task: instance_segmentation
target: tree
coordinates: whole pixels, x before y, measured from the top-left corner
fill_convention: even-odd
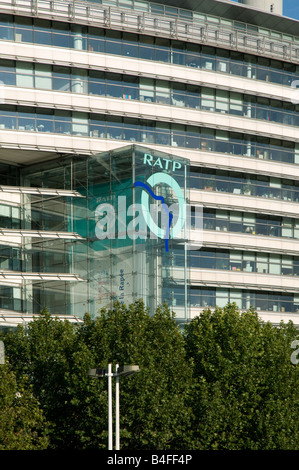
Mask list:
[[[102,410],[106,405],[102,390],[89,380],[87,373],[93,358],[87,347],[78,341],[77,327],[69,322],[60,320],[52,316],[46,310],[25,328],[19,326],[16,332],[10,332],[5,335],[5,342],[7,355],[18,377],[24,374],[28,377],[28,382],[32,388],[34,395],[39,401],[48,421],[49,445],[51,449],[80,449],[89,448],[96,440],[98,448],[105,421]]]
[[[47,427],[45,419],[37,401],[34,397],[31,390],[26,385],[25,379],[17,383],[15,376],[8,365],[0,365],[0,450],[39,450],[46,449],[48,445],[48,440],[46,431]]]
[[[116,303],[112,309],[102,311],[95,320],[87,313],[80,327],[54,318],[46,311],[27,326],[5,334],[4,338],[7,358],[10,364],[10,371],[1,382],[3,400],[0,407],[6,410],[1,416],[0,427],[8,430],[5,435],[0,433],[0,447],[6,435],[5,448],[23,448],[46,445],[44,439],[48,433],[50,449],[107,449],[107,379],[95,379],[88,376],[88,370],[95,367],[106,368],[108,364],[139,364],[140,374],[120,379],[120,433],[122,449],[151,449],[155,450],[182,449],[299,449],[299,368],[291,363],[291,344],[298,334],[293,324],[282,324],[278,327],[261,321],[255,311],[240,312],[235,305],[205,311],[186,325],[183,333],[167,306],[160,307],[151,316],[142,301],[127,306]],[[47,434],[40,431],[43,422]]]
[[[91,325],[90,321],[78,333],[84,335],[84,342],[95,352],[95,361],[93,366],[106,367],[108,363],[131,364],[138,364],[140,368],[140,373],[133,377],[120,379],[120,417],[121,449],[154,449],[187,448],[190,434],[190,415],[191,411],[188,403],[191,384],[191,370],[185,356],[184,341],[182,335],[173,315],[166,306],[157,309],[152,317],[142,301],[138,301],[128,306],[116,303],[113,309],[102,311],[100,316]]]
[[[189,436],[190,414],[188,399],[191,382],[191,371],[185,358],[184,340],[173,316],[166,306],[159,308],[152,317],[141,301],[128,306],[117,304],[110,311],[103,310],[94,321],[87,313],[81,326],[77,327],[67,322],[60,321],[46,312],[29,324],[26,330],[20,326],[16,332],[7,333],[5,340],[7,354],[17,375],[26,374],[34,392],[41,405],[49,424],[50,449],[90,449],[107,448],[107,379],[93,379],[88,376],[88,369],[95,367],[106,368],[108,363],[131,364],[139,364],[141,372],[135,376],[121,380],[120,416],[121,444],[122,448],[139,449],[165,449],[186,447],[186,440]]]
[[[241,313],[233,303],[223,308],[217,308],[213,311],[208,309],[189,323],[185,329],[186,352],[194,367],[194,391],[192,405],[195,418],[193,425],[194,429],[193,437],[194,449],[299,449],[298,425],[299,421],[299,369],[290,364],[291,344],[297,334],[294,324],[282,324],[278,327],[262,321],[253,310]]]

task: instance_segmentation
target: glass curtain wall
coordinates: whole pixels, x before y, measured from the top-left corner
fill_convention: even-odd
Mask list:
[[[144,144],[153,143],[175,147],[179,147],[239,155],[256,158],[279,161],[286,163],[299,163],[299,143],[272,138],[256,136],[234,132],[196,126],[162,122],[157,121],[101,114],[62,110],[53,110],[46,108],[35,108],[11,105],[0,105],[0,129],[6,129],[22,131],[54,133],[70,135],[108,139],[127,140]]]
[[[288,312],[297,313],[299,312],[299,293],[284,293],[272,291],[262,291],[239,289],[230,289],[210,287],[192,287],[191,292],[191,307],[223,307],[229,302],[232,303],[236,303],[237,307],[241,309],[248,309],[252,307],[258,311]]]
[[[256,79],[288,86],[297,78],[298,70],[298,65],[277,60],[253,55],[232,50],[230,51],[220,48],[180,41],[172,39],[167,39],[126,32],[117,31],[89,26],[77,25],[34,18],[29,18],[0,14],[0,39],[26,43],[33,43],[57,47],[71,48],[93,52],[101,52],[110,54],[164,62],[196,68],[242,76],[247,78]]]
[[[201,109],[207,111],[236,115],[261,120],[295,126],[299,126],[299,105],[284,101],[265,98],[256,96],[181,83],[114,73],[110,73],[94,70],[86,70],[78,68],[43,64],[38,64],[9,60],[0,60],[0,79],[4,84],[13,86],[51,90],[75,93],[91,94],[129,100],[136,100],[196,109]]]
[[[295,180],[283,178],[279,178],[266,175],[245,174],[228,170],[211,169],[196,167],[191,167],[190,172],[190,184],[192,189],[198,189],[203,190],[237,194],[281,200],[299,202],[299,182]]]
[[[54,314],[60,313],[82,315],[87,312],[96,317],[101,307],[111,307],[114,301],[127,304],[141,297],[152,311],[166,300],[171,307],[177,307],[177,317],[183,320],[188,317],[189,299],[189,279],[186,244],[188,235],[184,227],[175,238],[167,234],[169,214],[163,219],[164,202],[168,208],[182,197],[185,203],[189,202],[189,161],[181,158],[133,145],[117,150],[88,157],[71,157],[24,169],[22,179],[24,185],[31,186],[76,190],[82,197],[32,199],[28,204],[26,220],[30,221],[29,226],[37,230],[52,230],[80,235],[81,239],[40,239],[36,242],[27,242],[26,247],[28,271],[60,273],[75,273],[85,281],[67,283],[60,279],[47,282],[32,282],[27,285],[28,298],[32,299],[31,309],[37,313],[45,306]],[[174,266],[172,253],[175,248],[184,253],[183,272],[180,279],[172,280]],[[173,210],[173,231],[177,226],[181,213],[175,206]],[[174,290],[180,290],[181,303],[176,304]]]

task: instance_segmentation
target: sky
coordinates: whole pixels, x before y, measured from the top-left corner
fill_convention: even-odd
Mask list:
[[[283,15],[285,16],[299,20],[299,0],[283,0]],[[237,0],[232,0],[237,2],[239,1]]]
[[[286,16],[299,20],[299,1],[297,0],[283,0],[283,15]]]

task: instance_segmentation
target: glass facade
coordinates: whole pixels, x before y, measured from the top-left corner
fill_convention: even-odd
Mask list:
[[[299,313],[299,294],[285,293],[270,291],[247,290],[237,289],[230,289],[207,287],[192,287],[190,296],[191,300],[191,306],[200,307],[224,307],[228,302],[235,303],[241,309],[248,309],[252,307],[258,311],[286,312]]]
[[[0,14],[0,39],[26,43],[32,43],[56,47],[70,48],[92,52],[97,52],[168,63],[216,72],[223,73],[290,86],[291,82],[298,77],[298,64],[253,55],[236,51],[176,40],[138,34],[88,26],[78,25],[48,20]],[[244,28],[238,27],[239,31],[246,32],[246,24]]]
[[[299,309],[299,258],[296,243],[299,238],[299,220],[296,216],[296,205],[299,201],[298,165],[299,161],[299,142],[293,129],[299,125],[299,103],[290,98],[290,89],[298,78],[299,39],[294,36],[215,15],[223,10],[216,2],[210,2],[210,14],[140,0],[84,0],[67,3],[59,2],[12,2],[0,17],[0,37],[4,52],[0,60],[0,93],[2,84],[10,100],[0,99],[1,158],[10,164],[0,163],[0,309],[24,313],[38,313],[46,306],[52,314],[83,316],[87,311],[95,318],[102,307],[111,307],[114,301],[128,304],[141,297],[151,312],[164,301],[174,310],[178,321],[185,321],[205,307],[223,306],[233,301],[242,309],[253,307],[260,311],[297,313]],[[202,211],[202,242],[197,231],[197,211],[200,200],[208,201]],[[223,198],[210,192],[234,195]],[[13,88],[17,87],[18,98],[13,95]]]
[[[187,319],[189,306],[189,280],[186,244],[188,240],[186,212],[181,213],[181,202],[189,203],[189,160],[134,145],[117,150],[89,157],[72,157],[24,169],[21,176],[25,186],[39,186],[50,188],[71,189],[77,191],[83,197],[51,198],[32,198],[28,201],[26,220],[30,220],[30,229],[49,231],[74,232],[83,238],[75,240],[50,240],[46,238],[33,243],[28,241],[22,248],[26,256],[26,268],[28,272],[35,271],[58,273],[76,273],[84,281],[75,283],[57,279],[46,282],[29,282],[26,286],[27,298],[32,300],[31,306],[27,301],[27,309],[38,312],[45,306],[54,313],[83,315],[86,310],[95,316],[101,307],[111,306],[114,301],[128,303],[142,297],[151,311],[166,300],[164,288],[167,284],[167,300],[175,298],[173,291],[179,289],[184,302],[178,312],[178,319]],[[173,258],[172,253],[175,248],[184,253],[184,269],[180,280],[172,281]],[[173,219],[163,217],[161,201],[173,210]],[[146,200],[146,194],[151,188],[152,193]],[[177,226],[181,229],[174,235]],[[165,220],[171,224],[165,226]],[[170,305],[176,304],[174,299]],[[167,236],[167,226],[170,230]]]
[[[272,237],[299,238],[299,219],[296,218],[246,212],[230,210],[214,209],[204,208],[203,213],[203,228],[207,230],[212,230],[228,232],[233,232]]]
[[[250,118],[294,126],[299,126],[299,104],[273,99],[195,85],[191,85],[178,82],[113,73],[94,70],[89,70],[77,68],[7,60],[0,60],[0,79],[5,85],[75,93],[79,93],[156,103],[160,105],[168,105],[195,109]]]
[[[223,170],[208,168],[203,168],[191,166],[190,171],[190,185],[191,189],[197,189],[227,193],[232,193],[238,195],[243,195],[296,202],[299,202],[299,181],[290,179],[274,177],[266,175],[262,175],[246,174],[229,170]]]
[[[195,269],[211,269],[233,271],[237,273],[252,273],[291,276],[299,276],[299,256],[295,256],[277,253],[269,253],[249,251],[243,251],[232,249],[220,249],[203,247],[199,250],[191,251],[189,257],[190,268]],[[175,266],[182,267],[184,262],[184,254],[178,250],[174,250],[173,255],[173,262]]]
[[[107,114],[88,113],[77,111],[9,105],[0,105],[0,129],[61,134],[115,140],[120,140],[185,148],[229,154],[262,159],[280,161],[284,163],[299,163],[299,143],[267,137],[249,135],[231,131],[226,131],[191,125],[178,124],[169,122],[118,116],[111,116]]]

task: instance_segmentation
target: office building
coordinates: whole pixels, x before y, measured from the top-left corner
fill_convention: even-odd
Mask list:
[[[179,321],[184,322],[200,313],[203,308],[235,302],[240,309],[255,308],[262,318],[276,324],[290,319],[299,325],[299,89],[299,22],[282,16],[282,3],[278,0],[253,1],[203,0],[180,2],[176,0],[148,2],[141,0],[2,0],[0,7],[0,169],[0,327],[26,322],[46,306],[52,314],[75,321],[89,311],[94,318],[101,307],[111,306],[115,300],[128,303],[142,297],[152,311],[165,300],[175,312]],[[174,203],[179,212],[171,218],[168,208]]]

